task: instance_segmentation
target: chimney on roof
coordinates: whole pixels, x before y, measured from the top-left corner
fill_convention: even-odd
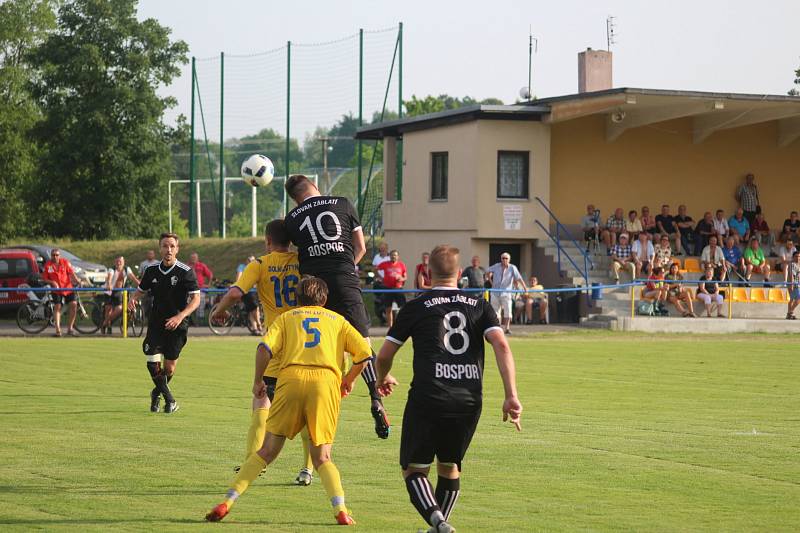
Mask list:
[[[611,89],[613,85],[612,78],[612,52],[603,50],[594,50],[587,48],[588,50],[578,53],[578,92],[581,93]]]

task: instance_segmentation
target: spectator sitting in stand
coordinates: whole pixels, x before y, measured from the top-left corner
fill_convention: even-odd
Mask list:
[[[725,258],[721,248],[717,243],[717,237],[713,235],[709,237],[709,243],[703,250],[700,257],[701,265],[704,270],[709,267],[713,269],[717,280],[724,281],[726,272],[725,267]]]
[[[193,252],[190,256],[188,266],[190,266],[194,272],[197,279],[198,285],[201,290],[200,295],[201,298],[199,307],[197,309],[197,314],[200,319],[204,316],[206,301],[207,303],[207,294],[201,289],[207,289],[213,279],[213,273],[206,264],[200,262],[198,252]]]
[[[606,220],[606,226],[601,233],[601,237],[608,250],[606,254],[611,255],[611,250],[617,241],[621,233],[623,233],[625,229],[625,221],[623,217],[623,212],[622,208],[617,208],[611,216]]]
[[[742,209],[738,208],[735,214],[728,220],[729,230],[729,235],[734,237],[737,245],[742,245],[750,240],[751,232],[751,227],[749,221],[744,217],[744,213]]]
[[[625,231],[629,234],[629,238],[634,242],[638,238],[639,234],[643,232],[643,227],[641,221],[637,217],[637,212],[634,210],[630,210],[628,214],[628,219],[625,224]]]
[[[600,236],[601,228],[599,210],[596,210],[594,204],[589,204],[586,208],[586,215],[581,218],[581,228],[584,234],[584,239],[587,244],[587,252],[591,243],[600,241]]]
[[[752,225],[755,215],[760,209],[760,204],[757,186],[754,183],[754,176],[751,172],[746,175],[746,181],[738,189],[736,195],[745,216]]]
[[[387,289],[402,289],[407,278],[407,270],[405,264],[399,260],[399,251],[393,250],[389,253],[390,259],[382,263],[378,266],[378,270],[383,272],[383,283]],[[386,314],[387,325],[390,329],[393,324],[394,315],[392,307],[395,302],[399,308],[402,308],[406,302],[404,293],[400,292],[388,292],[384,294],[382,299]]]
[[[788,239],[780,248],[778,252],[778,260],[776,263],[776,270],[781,272],[785,272],[785,267],[791,263],[794,252],[797,250],[792,239]]]
[[[722,311],[722,306],[724,299],[720,293],[718,281],[715,277],[713,268],[709,265],[705,270],[704,274],[699,280],[698,292],[697,296],[703,303],[708,317],[712,317],[712,307],[716,304],[717,317],[724,318]]]
[[[784,221],[782,230],[781,241],[784,242],[788,239],[792,239],[795,242],[799,242],[797,238],[800,238],[800,219],[797,211],[792,211],[789,218]]]
[[[669,213],[670,209],[668,204],[664,204],[661,209],[661,213],[655,217],[656,224],[659,234],[666,235],[675,242],[676,255],[682,255],[682,248],[681,235],[675,221],[675,218]]]
[[[757,237],[759,240],[762,248],[769,251],[769,255],[773,257],[777,256],[775,249],[776,240],[775,235],[771,230],[762,213],[757,213],[751,228],[752,236]]]
[[[538,307],[539,314],[538,321],[539,324],[547,324],[548,300],[547,293],[541,292],[530,292],[533,291],[541,291],[545,289],[539,282],[536,276],[530,276],[529,283],[528,292],[525,296],[525,310],[528,324],[534,324],[533,313],[534,307]]]
[[[719,243],[723,243],[725,238],[729,235],[730,229],[727,221],[724,215],[724,211],[722,209],[718,209],[713,220],[714,230],[716,232]]]
[[[683,317],[691,317],[696,318],[693,308],[693,304],[691,294],[688,289],[684,287],[680,282],[684,279],[680,272],[678,264],[672,263],[669,267],[669,273],[664,277],[667,282],[667,301],[673,304]],[[686,303],[686,308],[682,305]]]
[[[706,246],[708,246],[710,237],[717,235],[714,225],[713,217],[710,211],[704,212],[704,218],[699,221],[695,229],[695,252],[705,249]]]
[[[741,250],[735,243],[735,236],[729,236],[725,242],[726,246],[722,249],[725,260],[725,268],[728,281],[737,279],[741,281],[746,281],[746,271],[745,264]]]
[[[668,313],[663,304],[667,299],[668,290],[664,283],[664,276],[662,268],[656,266],[649,277],[642,295],[644,299],[653,300],[653,309],[655,313],[663,315]]]
[[[375,270],[376,276],[373,282],[373,290],[380,291],[386,288],[383,282],[383,272],[378,270],[378,266],[384,262],[390,260],[388,244],[384,241],[378,245],[378,251],[372,261],[372,265]],[[382,300],[384,293],[380,292],[373,292],[374,311],[379,320],[382,325],[386,325],[385,306]]]
[[[753,273],[763,274],[764,278],[764,287],[770,287],[769,281],[770,271],[770,267],[766,260],[763,250],[761,249],[757,238],[751,238],[749,246],[745,250],[743,254],[746,267],[746,279],[749,282]]]
[[[672,251],[670,245],[670,240],[667,234],[662,234],[658,243],[654,247],[654,261],[653,263],[654,267],[660,267],[666,271],[672,263],[671,257],[672,255]],[[680,242],[679,238],[676,242]]]
[[[691,255],[696,252],[695,247],[695,242],[694,222],[692,217],[687,214],[687,209],[685,205],[679,205],[678,214],[674,217],[674,221],[680,233],[681,245],[681,250],[683,250],[686,255]]]
[[[653,239],[653,235],[657,233],[658,231],[655,220],[650,214],[649,207],[643,206],[641,210],[641,215],[640,219],[643,230],[648,234],[648,238],[652,240]]]
[[[636,259],[632,252],[632,247],[628,243],[628,236],[625,232],[619,235],[619,243],[613,246],[611,250],[612,270],[615,283],[619,284],[619,270],[629,270],[631,274],[632,280],[636,278],[637,274]]]
[[[792,254],[791,262],[785,267],[784,278],[789,296],[789,300],[786,318],[792,320],[796,319],[794,311],[800,302],[800,252],[796,251]]]
[[[639,238],[632,244],[632,253],[635,259],[636,269],[637,271],[636,276],[647,274],[651,272],[655,253],[653,243],[650,241],[648,233],[643,231],[639,234]]]
[[[424,252],[421,257],[421,263],[415,266],[415,288],[417,289],[428,290],[432,288],[431,281],[431,274],[429,264],[430,255],[428,252]]]

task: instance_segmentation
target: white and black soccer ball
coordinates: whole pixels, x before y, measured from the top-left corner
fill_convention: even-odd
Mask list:
[[[254,187],[258,187],[265,186],[273,180],[274,176],[274,166],[271,160],[266,156],[259,154],[254,154],[244,161],[241,168],[241,176],[245,182]]]

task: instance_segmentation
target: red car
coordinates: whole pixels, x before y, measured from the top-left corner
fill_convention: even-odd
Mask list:
[[[26,292],[3,290],[7,288],[13,288],[26,283],[27,278],[32,274],[40,274],[40,268],[31,250],[14,249],[0,250],[0,308],[7,309],[14,309],[25,303],[28,299]]]

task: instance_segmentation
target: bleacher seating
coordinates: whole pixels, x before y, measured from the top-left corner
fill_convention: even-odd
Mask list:
[[[771,288],[769,291],[769,301],[773,303],[788,303],[788,297],[786,293],[783,289]]]
[[[756,303],[770,303],[764,288],[758,288],[754,288],[750,289],[750,301]]]
[[[684,271],[691,273],[698,273],[702,272],[700,264],[700,259],[692,257],[687,257],[684,262]]]

